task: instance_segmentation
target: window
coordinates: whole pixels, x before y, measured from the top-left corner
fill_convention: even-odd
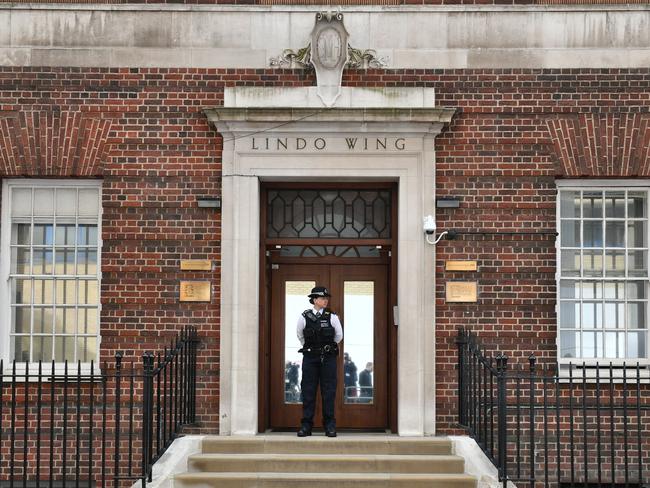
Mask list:
[[[100,231],[101,183],[96,181],[22,180],[6,180],[3,185],[2,218],[2,260],[0,264],[2,272],[2,313],[5,318],[0,325],[2,358],[23,362],[78,362],[87,363],[98,358],[99,336]]]
[[[648,222],[649,188],[641,186],[638,180],[622,186],[623,182],[605,182],[601,185],[585,186],[561,182],[558,201],[559,227],[558,253],[559,355],[561,361],[580,360],[601,360],[606,363],[617,360],[648,359],[648,300],[649,290],[648,255]]]

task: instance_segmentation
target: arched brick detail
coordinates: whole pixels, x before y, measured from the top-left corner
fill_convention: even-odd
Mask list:
[[[650,114],[579,114],[571,116],[547,118],[547,124],[555,152],[557,164],[556,170],[558,175],[569,177],[630,177],[650,175]]]
[[[22,111],[0,113],[0,176],[101,176],[108,151],[108,137],[111,126],[111,118],[104,114],[63,111]]]

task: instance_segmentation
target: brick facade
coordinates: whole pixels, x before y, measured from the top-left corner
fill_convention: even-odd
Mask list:
[[[0,177],[99,177],[103,179],[103,214],[101,356],[108,359],[119,349],[138,359],[145,350],[160,350],[177,330],[188,324],[198,326],[201,337],[198,414],[202,431],[213,432],[218,428],[219,301],[220,293],[219,273],[178,271],[180,259],[220,259],[220,213],[195,207],[196,197],[220,195],[221,138],[208,125],[201,109],[222,104],[224,85],[311,86],[314,75],[290,70],[0,68]],[[650,69],[610,70],[549,70],[347,71],[342,82],[348,86],[428,86],[437,89],[437,105],[459,109],[451,125],[437,139],[437,195],[461,197],[461,208],[438,211],[438,226],[459,232],[457,240],[440,242],[437,258],[437,424],[440,433],[454,432],[456,384],[454,338],[458,326],[472,327],[495,350],[502,350],[518,362],[533,352],[549,361],[555,359],[555,259],[556,178],[646,176],[648,172]],[[476,305],[444,304],[444,281],[461,277],[443,269],[445,259],[477,258],[480,299]],[[211,304],[178,304],[178,280],[214,278]]]

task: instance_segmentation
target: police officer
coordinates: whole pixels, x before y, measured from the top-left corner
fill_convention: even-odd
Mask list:
[[[330,295],[326,287],[318,286],[313,288],[308,296],[313,307],[304,311],[298,321],[297,328],[297,336],[303,348],[298,351],[303,353],[301,390],[303,401],[303,417],[301,421],[301,426],[297,433],[298,437],[311,436],[315,408],[316,390],[320,382],[323,416],[323,426],[328,437],[336,437],[336,425],[334,413],[334,407],[337,383],[337,366],[338,344],[343,336],[341,323],[338,316],[326,308]]]

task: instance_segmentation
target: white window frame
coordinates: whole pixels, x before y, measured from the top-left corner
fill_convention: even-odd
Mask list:
[[[98,190],[97,243],[98,291],[98,317],[101,317],[101,284],[102,280],[101,259],[103,243],[101,236],[103,210],[102,205],[102,180],[64,179],[38,179],[17,178],[2,180],[2,190],[0,222],[0,359],[4,360],[3,374],[7,377],[12,375],[13,361],[10,357],[11,345],[9,340],[11,332],[11,295],[10,277],[11,263],[11,192],[16,188],[52,188],[56,187],[85,188],[94,188]],[[100,320],[98,324],[96,336],[97,358],[93,367],[94,374],[100,374],[100,363],[101,335]],[[78,366],[76,362],[68,361],[68,376],[76,376],[78,372]],[[16,361],[16,375],[25,376],[26,362]],[[91,362],[81,362],[81,375],[89,375],[91,370]],[[65,362],[56,362],[54,374],[64,374]],[[38,370],[38,362],[33,362],[28,365],[30,375],[37,375]],[[51,362],[42,362],[42,374],[51,374]],[[36,379],[32,376],[30,380]]]
[[[596,377],[595,367],[597,363],[600,367],[600,375],[601,379],[607,379],[610,361],[614,368],[613,377],[619,379],[623,377],[622,365],[626,366],[628,380],[632,380],[637,377],[635,372],[637,363],[641,369],[640,373],[642,378],[648,378],[650,374],[650,358],[580,358],[562,358],[560,338],[561,328],[561,291],[560,287],[561,275],[561,206],[560,191],[579,191],[617,189],[648,190],[648,223],[646,232],[650,233],[650,180],[634,179],[635,180],[621,179],[614,180],[593,179],[589,180],[557,180],[556,184],[558,191],[556,202],[556,226],[557,230],[556,247],[556,310],[557,324],[556,343],[558,364],[561,368],[561,376],[567,377],[570,363],[573,367],[573,379],[581,379],[583,374],[582,369],[583,363],[587,368],[585,375],[592,380]],[[648,327],[646,335],[646,351],[650,351],[650,327]],[[650,319],[650,296],[646,306],[646,320]],[[649,275],[646,279],[650,280],[650,269]],[[650,244],[650,234],[648,240]]]

